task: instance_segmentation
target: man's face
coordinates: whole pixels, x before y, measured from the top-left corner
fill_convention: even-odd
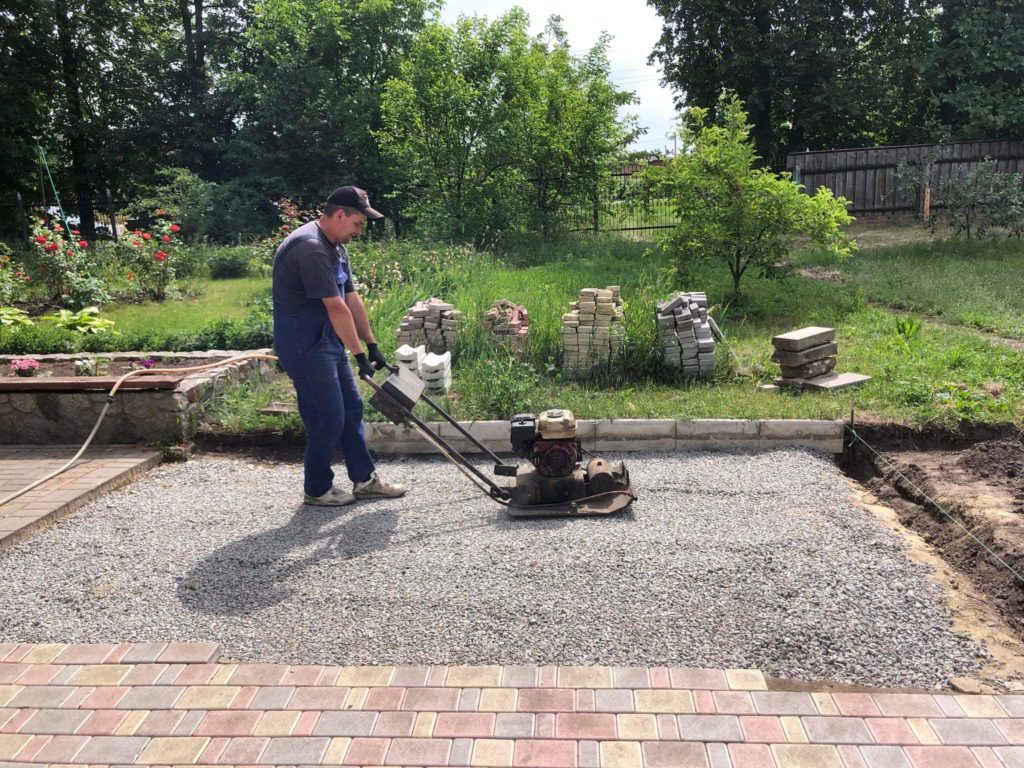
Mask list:
[[[353,238],[361,235],[367,218],[364,214],[358,212],[347,216],[344,210],[338,210],[330,219],[333,232],[327,233],[335,243],[348,244]]]

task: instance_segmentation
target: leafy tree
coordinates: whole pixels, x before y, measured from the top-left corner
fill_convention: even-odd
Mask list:
[[[739,299],[741,279],[751,267],[766,277],[780,276],[795,236],[805,236],[841,259],[850,255],[854,246],[840,227],[851,222],[845,198],[835,198],[824,186],[809,196],[785,174],[778,174],[757,165],[759,160],[750,136],[750,127],[741,101],[734,95],[723,95],[717,105],[717,121],[711,121],[708,109],[689,108],[681,122],[682,151],[663,166],[651,166],[640,173],[646,195],[671,199],[680,222],[659,245],[673,257],[678,272],[685,274],[690,260],[724,260],[732,275],[734,298]]]

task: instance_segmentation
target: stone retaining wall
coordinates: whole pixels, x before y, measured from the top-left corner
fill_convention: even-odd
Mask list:
[[[95,438],[95,444],[119,444],[165,442],[180,442],[188,438],[194,429],[199,406],[229,386],[248,380],[268,378],[273,370],[266,360],[249,360],[185,376],[174,389],[135,389],[118,391]],[[0,444],[67,444],[86,440],[106,402],[106,391],[36,390],[31,389],[31,379],[26,379],[26,391],[0,391]],[[211,351],[198,353],[125,353],[101,355],[106,358],[120,357],[136,359],[142,356],[188,358],[232,357],[242,352]],[[70,356],[36,356],[36,359],[67,357],[81,359],[84,355]],[[254,353],[270,353],[265,348]]]

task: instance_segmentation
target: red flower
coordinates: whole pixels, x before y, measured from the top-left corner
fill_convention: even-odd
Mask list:
[[[167,243],[171,242],[171,238],[170,236],[165,234],[160,238],[162,242]]]
[[[281,230],[286,232],[290,230],[290,227],[287,225],[282,225],[280,228]]]
[[[181,229],[180,225],[176,224],[171,224],[170,228],[171,232],[176,233],[180,231]]]
[[[79,247],[84,248],[88,247],[89,243],[85,240],[79,240],[78,243]]]
[[[47,242],[47,237],[44,235],[40,235],[35,238],[36,243],[42,244]]]
[[[135,240],[134,239],[131,243],[133,247],[137,247],[135,248],[141,247],[142,244],[141,241]]]
[[[137,229],[135,230],[134,230],[133,234],[140,235],[142,234],[142,230],[141,229]]]
[[[158,261],[162,261],[166,259],[168,255],[167,253],[161,250],[159,250],[154,254],[154,258]]]
[[[134,279],[134,274],[132,271],[128,271],[127,274],[127,279],[130,281]]]
[[[143,239],[147,241],[152,239],[152,235],[149,233],[143,233],[142,235]]]
[[[76,235],[80,235],[80,231],[76,229],[74,230],[72,230],[72,234]]]
[[[24,281],[27,282],[31,281],[30,280],[30,276],[29,275],[25,275],[24,277]]]
[[[15,272],[15,276],[18,277],[22,277],[22,273],[23,274],[20,270]]]
[[[51,242],[47,244],[44,248],[47,253],[55,251],[59,249],[59,244]]]

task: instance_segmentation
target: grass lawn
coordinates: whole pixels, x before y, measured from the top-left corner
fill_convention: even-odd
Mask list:
[[[241,319],[247,316],[251,310],[249,304],[254,296],[268,288],[270,284],[270,278],[236,278],[221,280],[204,279],[189,281],[183,288],[183,292],[191,298],[173,301],[112,304],[103,308],[102,315],[116,322],[119,331],[133,331],[145,329],[157,330],[163,333],[197,330],[212,320],[227,319]]]
[[[686,281],[670,275],[667,265],[650,260],[645,243],[592,236],[559,244],[534,244],[507,256],[443,282],[426,279],[366,298],[383,347],[390,354],[395,346],[393,331],[405,309],[417,298],[441,295],[463,310],[466,322],[456,363],[456,384],[447,406],[461,418],[504,418],[515,412],[561,406],[572,408],[580,418],[637,417],[790,417],[845,418],[853,406],[862,415],[904,423],[1013,422],[1024,426],[1024,352],[980,338],[968,328],[943,327],[924,318],[919,326],[903,324],[877,301],[928,313],[960,307],[959,317],[984,310],[993,328],[1010,335],[1024,312],[1024,293],[1012,264],[1024,251],[1018,243],[981,246],[954,241],[931,241],[926,233],[909,227],[874,235],[882,247],[866,248],[841,268],[846,280],[838,283],[796,277],[780,282],[745,277],[742,303],[729,303],[730,279],[724,267],[703,265]],[[626,307],[627,340],[623,374],[585,384],[561,380],[557,370],[560,319],[580,287],[599,287],[620,284]],[[658,366],[653,311],[655,301],[683,289],[706,291],[729,344],[719,348],[720,375],[713,383],[672,381]],[[839,370],[865,373],[875,378],[865,387],[832,394],[774,395],[757,392],[756,385],[778,374],[770,360],[772,335],[806,325],[836,326],[839,345]],[[510,358],[486,340],[478,324],[490,302],[501,297],[526,305],[531,315],[531,339],[523,363]],[[287,382],[236,396],[218,408],[217,421],[240,428],[252,428],[262,423],[255,411],[268,401],[291,395]],[[801,264],[829,266],[812,252],[796,257]],[[273,426],[296,422],[275,418],[262,424]],[[354,247],[352,259],[358,275],[359,247]]]

